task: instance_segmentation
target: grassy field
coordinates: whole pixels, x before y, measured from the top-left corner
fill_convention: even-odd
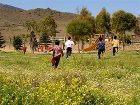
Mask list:
[[[130,52],[119,52],[114,58],[111,54],[111,52],[106,53],[102,58],[102,60],[97,60],[97,53],[89,54],[73,54],[68,61],[63,57],[60,62],[59,68],[56,70],[54,70],[50,63],[51,55],[43,54],[28,54],[24,55],[18,52],[0,52],[0,105],[140,105],[140,52],[132,51]]]

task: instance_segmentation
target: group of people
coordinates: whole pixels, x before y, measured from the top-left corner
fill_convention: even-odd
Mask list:
[[[102,37],[99,37],[99,41],[97,45],[98,49],[98,59],[101,59],[101,53],[102,55],[105,51],[105,44],[102,39]],[[116,52],[118,52],[119,44],[119,39],[118,41],[117,36],[114,36],[114,38],[112,42],[112,48],[113,46],[112,51],[113,56],[115,56]]]
[[[52,50],[53,51],[53,55],[52,59],[51,63],[52,61],[52,66],[54,66],[54,68],[57,68],[58,65],[61,57],[64,55],[63,52],[62,48],[58,45],[61,43],[57,40],[55,41],[55,45]],[[71,55],[72,51],[72,47],[74,44],[74,43],[71,39],[71,37],[68,37],[68,39],[65,43],[66,49],[66,58],[67,60],[70,55]]]
[[[61,57],[64,55],[62,48],[58,45],[61,43],[57,40],[55,41],[55,45],[52,50],[53,52],[53,56],[51,62],[52,62],[52,66],[54,66],[54,68],[57,68],[58,65]],[[72,47],[74,44],[74,43],[71,39],[71,37],[68,37],[68,39],[65,43],[66,49],[66,59],[68,59],[72,52]],[[101,53],[102,55],[105,51],[105,44],[102,39],[102,37],[99,37],[99,41],[97,45],[98,51],[98,59],[101,59]],[[119,40],[117,40],[117,36],[114,36],[114,38],[112,42],[113,50],[112,51],[114,57],[117,51],[118,51],[119,45]]]
[[[101,55],[102,53],[102,56],[105,51],[105,44],[102,39],[102,37],[99,37],[99,41],[97,45],[98,51],[98,59],[101,59]]]

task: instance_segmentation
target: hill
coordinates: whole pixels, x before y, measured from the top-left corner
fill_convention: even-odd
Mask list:
[[[19,8],[9,5],[0,3],[0,7],[3,7],[11,9],[20,10],[24,10],[20,8]]]
[[[8,5],[2,4],[0,2],[0,30],[6,39],[8,40],[10,36],[11,38],[15,35],[17,35],[27,33],[27,31],[23,26],[24,23],[28,20],[35,19],[33,20],[39,21],[47,16],[51,16],[56,20],[58,27],[57,29],[60,33],[57,34],[57,36],[64,36],[65,32],[66,34],[65,29],[66,25],[75,17],[75,14],[71,13],[62,12],[50,9],[50,8],[45,9],[39,8],[28,10],[26,10],[19,8]]]

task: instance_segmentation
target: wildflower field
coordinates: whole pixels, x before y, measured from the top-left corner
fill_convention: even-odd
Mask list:
[[[58,69],[54,70],[50,63],[51,55],[47,54],[27,54],[23,55],[23,53],[15,52],[0,52],[0,105],[140,105],[140,52],[136,51],[132,51],[128,52],[119,52],[114,58],[110,52],[105,53],[101,60],[97,60],[97,53],[87,54],[73,54],[67,61],[64,56],[60,62]]]

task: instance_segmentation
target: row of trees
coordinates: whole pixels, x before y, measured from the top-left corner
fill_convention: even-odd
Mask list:
[[[34,20],[30,20],[25,22],[24,26],[27,30],[29,34],[23,34],[16,36],[13,37],[13,42],[12,40],[13,46],[16,50],[18,50],[22,47],[26,47],[25,45],[29,38],[30,46],[32,53],[34,53],[35,49],[38,45],[38,44],[37,40],[36,35],[40,35],[39,42],[44,43],[48,43],[49,41],[49,37],[52,36],[50,37],[55,37],[57,32],[56,30],[57,26],[56,22],[55,21],[52,17],[49,16],[47,17],[43,20],[38,22]],[[4,43],[5,43],[5,42],[2,35],[1,34],[0,32],[0,48],[2,48]]]
[[[20,36],[14,36],[13,39],[13,46],[15,49],[16,50],[21,50],[22,47],[25,47],[26,49],[26,45],[25,45],[27,41],[28,37],[30,37],[30,43],[32,43],[31,46],[32,49],[30,50],[35,51],[35,49],[38,45],[40,43],[45,43],[46,44],[51,42],[50,39],[50,37],[45,34],[42,34],[39,39],[39,42],[37,42],[34,32],[33,30],[30,34],[32,35],[26,35],[24,34]]]
[[[27,21],[24,25],[27,29],[30,34],[29,33],[30,42],[30,46],[33,53],[34,53],[35,49],[37,46],[36,34],[41,34],[40,38],[40,42],[47,43],[48,43],[49,37],[52,36],[50,37],[55,37],[57,32],[56,30],[57,26],[57,25],[54,19],[50,16],[47,17],[43,20],[39,22],[38,22],[34,20]]]
[[[125,33],[127,30],[130,31],[135,29],[138,32],[140,30],[138,26],[138,22],[136,18],[133,14],[120,10],[116,12],[111,16],[110,15],[106,10],[105,8],[102,9],[100,13],[96,16],[96,18],[93,16],[92,15],[87,8],[82,8],[82,9],[74,19],[68,24],[67,28],[66,28],[68,33],[69,33],[78,44],[78,48],[80,51],[79,44],[81,41],[82,45],[82,49],[85,42],[86,41],[92,36],[96,33],[100,33],[103,34],[107,32],[107,33],[111,33],[120,34],[124,36],[125,36]],[[40,41],[46,43],[47,43],[50,36],[53,37],[55,37],[57,32],[56,27],[57,29],[57,25],[55,21],[52,17],[48,16],[43,20],[38,22],[34,20],[26,21],[26,23],[24,25],[28,31],[29,33],[29,35],[24,35],[23,38],[23,46],[24,44],[24,47],[28,37],[30,40],[30,46],[33,53],[37,45],[37,41],[36,36],[38,34],[42,35],[40,37]],[[91,39],[90,42],[91,44]]]
[[[93,17],[91,13],[86,9],[88,8],[83,8],[80,12],[76,17],[76,18],[71,21],[68,25],[67,27],[67,31],[73,38],[77,43],[78,41],[78,48],[80,52],[79,42],[80,43],[81,41],[82,45],[82,49],[83,49],[85,41],[86,41],[92,36],[96,33],[103,33],[101,34],[108,33],[112,33],[124,35],[127,30],[129,30],[129,31],[135,28],[136,28],[136,24],[137,22],[136,18],[133,14],[125,12],[126,11],[120,10],[118,11],[113,14],[111,18],[110,14],[105,10],[107,9],[103,8],[96,18]],[[28,30],[30,34],[30,46],[32,50],[33,53],[36,46],[36,34],[40,33],[44,36],[40,37],[47,43],[47,40],[49,36],[56,36],[56,32],[57,25],[55,21],[51,16],[47,17],[42,21],[38,23],[35,21],[34,20],[28,21],[25,24],[25,26]]]
[[[79,44],[79,41],[81,41],[83,45],[85,40],[86,42],[87,38],[90,38],[90,35],[95,35],[93,34],[98,33],[105,34],[107,31],[107,33],[111,33],[120,34],[124,35],[127,30],[130,31],[134,29],[136,29],[136,25],[137,21],[136,17],[132,14],[124,11],[122,10],[120,10],[116,12],[112,15],[112,18],[110,15],[106,10],[104,7],[99,14],[98,14],[95,19],[91,14],[87,9],[88,8],[83,8],[80,12],[80,14],[73,20],[68,24],[67,31]]]

